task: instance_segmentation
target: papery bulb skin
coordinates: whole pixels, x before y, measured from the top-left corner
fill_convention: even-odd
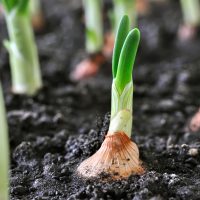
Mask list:
[[[116,180],[121,179],[127,178],[131,175],[142,175],[145,171],[141,165],[141,161],[139,159],[139,153],[137,145],[133,142],[131,140],[124,132],[118,132],[114,134],[108,132],[106,137],[99,150],[93,155],[81,163],[77,170],[80,175],[86,178],[97,178],[97,177],[101,178],[101,175],[106,174],[112,179]]]

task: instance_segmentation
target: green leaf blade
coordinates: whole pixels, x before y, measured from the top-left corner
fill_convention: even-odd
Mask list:
[[[19,13],[26,13],[26,12],[28,8],[28,6],[29,0],[0,0],[0,5],[1,3],[4,7],[6,11],[7,12],[9,13],[10,12],[14,9],[17,9]]]
[[[19,2],[18,9],[20,13],[26,13],[28,9],[29,0],[20,0]]]
[[[128,27],[130,27],[129,23],[129,19],[127,15],[125,15],[121,20],[121,22],[120,22],[116,37],[115,42],[113,53],[112,62],[112,70],[113,78],[115,78],[117,74],[119,59],[123,45],[130,28]]]
[[[129,32],[129,33],[126,38],[123,46],[121,52],[119,60],[117,73],[116,78],[116,84],[119,91],[121,93],[125,87],[132,79],[132,72],[138,47],[140,39],[140,31],[136,28]]]

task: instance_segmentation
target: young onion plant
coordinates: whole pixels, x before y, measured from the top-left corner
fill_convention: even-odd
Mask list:
[[[79,174],[86,178],[92,178],[100,176],[102,174],[108,174],[110,178],[115,179],[119,179],[126,178],[132,174],[140,174],[144,173],[144,169],[142,168],[141,163],[139,159],[139,151],[137,145],[131,141],[132,123],[132,108],[133,90],[132,71],[139,43],[140,37],[140,33],[138,29],[134,29],[130,31],[129,18],[125,15],[122,19],[119,26],[116,37],[112,63],[112,72],[113,76],[112,91],[111,114],[111,119],[109,129],[104,141],[101,146],[99,150],[93,155],[81,163],[77,170]]]
[[[0,3],[4,6],[5,17],[7,25],[9,36],[9,42],[7,39],[4,43],[9,53],[10,59],[11,70],[12,80],[12,88],[14,93],[32,95],[34,95],[42,86],[41,74],[40,69],[37,50],[35,42],[34,37],[33,31],[31,23],[29,5],[29,0],[0,0]]]
[[[103,34],[102,15],[102,0],[83,0],[83,4],[85,13],[85,17],[86,35],[86,48],[88,53],[93,54],[98,52],[101,51],[103,43]]]
[[[9,154],[8,135],[8,130],[6,117],[5,106],[4,104],[2,91],[1,84],[0,87],[0,148],[1,146],[0,155],[0,200],[9,200],[9,189],[8,191],[9,181],[8,173],[9,167]]]
[[[99,71],[100,65],[104,62],[104,58],[101,52],[103,45],[103,32],[102,11],[102,0],[83,0],[83,5],[85,17],[86,39],[86,50],[88,54],[88,57],[79,63],[71,74],[70,76],[72,80],[76,81],[84,79],[94,75]]]

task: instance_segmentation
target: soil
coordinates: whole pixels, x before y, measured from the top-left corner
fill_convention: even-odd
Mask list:
[[[169,1],[165,4],[152,4],[152,10],[149,15],[139,18],[139,25],[141,32],[141,44],[134,70],[134,82],[135,86],[134,99],[134,115],[132,139],[138,144],[140,151],[140,156],[146,168],[146,173],[141,176],[132,176],[127,179],[113,182],[102,182],[98,180],[85,180],[77,176],[76,169],[80,162],[94,153],[98,150],[108,129],[109,121],[111,78],[111,62],[107,61],[102,67],[100,73],[94,77],[79,83],[72,83],[69,78],[69,72],[83,57],[87,56],[84,49],[84,34],[83,13],[79,1],[51,0],[44,0],[43,3],[46,26],[44,31],[36,35],[44,82],[44,88],[34,97],[12,95],[10,88],[10,75],[8,57],[5,49],[0,44],[0,74],[3,85],[8,116],[11,152],[10,189],[10,196],[12,200],[25,199],[41,200],[90,199],[104,199],[163,200],[167,199],[174,200],[200,200],[200,132],[192,133],[188,128],[189,121],[199,108],[200,90],[200,61],[199,57],[200,45],[200,37],[188,42],[180,42],[176,36],[178,27],[181,23],[181,14],[178,1]],[[0,19],[0,42],[7,36],[5,23]],[[106,1],[105,10],[111,5],[110,1]]]

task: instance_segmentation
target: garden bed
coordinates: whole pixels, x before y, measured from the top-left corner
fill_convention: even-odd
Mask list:
[[[200,133],[191,133],[187,127],[190,119],[198,109],[200,96],[200,60],[199,56],[200,46],[200,39],[184,43],[176,40],[176,34],[181,18],[178,2],[174,1],[161,5],[153,5],[151,15],[139,19],[139,27],[141,31],[141,43],[134,71],[134,79],[135,89],[134,93],[133,128],[132,138],[139,146],[141,159],[146,169],[146,173],[141,176],[132,176],[126,180],[105,183],[98,180],[84,180],[77,176],[76,169],[79,163],[97,151],[101,144],[108,128],[109,122],[111,79],[111,62],[107,62],[103,65],[98,75],[94,77],[79,83],[70,82],[69,75],[70,70],[86,55],[84,49],[84,27],[81,8],[76,1],[64,1],[44,0],[44,11],[46,22],[46,28],[44,32],[37,34],[37,40],[44,81],[44,88],[33,98],[11,94],[10,89],[8,56],[5,49],[0,45],[0,74],[5,93],[5,98],[8,115],[11,151],[10,192],[12,200],[23,199],[64,199],[128,199],[141,200],[150,199],[154,200],[169,199],[195,200],[200,199]],[[0,25],[4,27],[1,31],[0,42],[6,37],[5,24],[1,21]],[[111,6],[108,1],[106,6]]]

